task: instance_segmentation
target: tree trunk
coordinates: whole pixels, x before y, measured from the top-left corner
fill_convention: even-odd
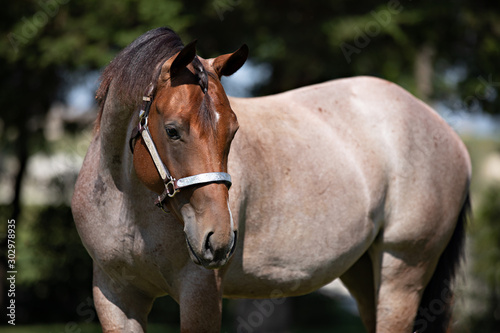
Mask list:
[[[20,133],[17,140],[16,148],[17,158],[19,163],[19,167],[15,177],[14,192],[14,197],[11,203],[11,211],[9,216],[1,217],[5,219],[6,225],[8,220],[12,219],[16,220],[16,228],[21,211],[21,200],[22,184],[28,160],[27,133],[25,125],[20,128]],[[7,260],[7,236],[1,240],[0,247],[1,251],[0,272],[0,307],[2,308],[6,307],[7,295],[5,291],[6,272],[8,271],[6,264]]]
[[[14,191],[14,197],[11,203],[12,208],[11,219],[15,219],[17,221],[20,215],[21,211],[21,203],[22,185],[28,160],[28,156],[27,141],[26,130],[23,130],[18,139],[17,160],[18,158],[19,166],[18,171],[15,178]]]
[[[433,59],[435,54],[435,50],[432,46],[428,44],[423,44],[420,48],[417,53],[415,61],[414,74],[416,82],[417,93],[418,97],[426,101],[428,100],[432,94],[433,90],[432,80],[433,72]]]

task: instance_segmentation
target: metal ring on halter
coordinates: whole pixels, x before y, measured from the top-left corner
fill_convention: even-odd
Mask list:
[[[146,128],[148,125],[148,117],[141,117],[139,123],[142,128]]]
[[[180,192],[180,189],[176,188],[176,182],[175,178],[172,178],[169,182],[165,184],[166,189],[167,193],[167,194],[170,198],[174,197],[176,193]],[[169,186],[171,186],[172,192],[170,191]]]

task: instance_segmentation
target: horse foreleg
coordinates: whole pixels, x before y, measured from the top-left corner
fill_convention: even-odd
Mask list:
[[[133,276],[122,275],[122,279],[112,279],[98,267],[94,263],[93,290],[94,302],[101,325],[104,333],[127,333],[146,332],[147,316],[152,306],[153,298],[147,296],[140,292],[129,283]]]
[[[183,279],[178,300],[180,306],[181,328],[181,333],[210,332],[219,332],[221,327],[222,299],[221,280],[218,270],[209,270],[195,266]]]

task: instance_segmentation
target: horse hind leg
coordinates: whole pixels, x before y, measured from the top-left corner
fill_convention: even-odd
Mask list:
[[[418,333],[422,332],[429,333],[439,333],[446,332],[451,319],[451,307],[453,299],[453,294],[451,284],[454,279],[463,254],[466,225],[471,213],[470,198],[468,194],[458,216],[457,222],[450,241],[440,257],[436,268],[430,281],[427,285],[422,297],[413,330]]]
[[[365,253],[360,259],[343,274],[340,278],[351,294],[356,300],[361,319],[368,333],[375,333],[376,325],[375,285],[373,270],[373,263],[368,253]]]
[[[377,280],[380,281],[378,287],[376,301],[376,332],[391,333],[411,333],[413,328],[415,318],[423,291],[427,282],[426,277],[428,271],[433,268],[431,264],[419,264],[408,263],[408,260],[398,252],[385,251],[380,254],[380,269],[375,271],[378,275]]]
[[[420,288],[408,289],[410,285],[419,285],[414,281],[419,281],[423,271],[415,271],[411,276],[407,275],[409,271],[405,263],[387,253],[379,254],[372,248],[367,252],[346,272],[340,278],[351,294],[356,299],[361,319],[368,333],[382,332],[387,333],[406,333],[410,332],[420,299]],[[385,268],[379,269],[381,262],[384,262]]]
[[[450,321],[452,297],[451,284],[460,261],[464,242],[465,226],[469,211],[468,197],[461,210],[454,228],[445,248],[439,252],[430,250],[424,251],[422,246],[412,246],[406,247],[383,244],[377,244],[371,249],[372,257],[379,258],[381,263],[375,263],[375,279],[379,281],[377,296],[377,316],[376,332],[413,333],[446,333]],[[444,241],[438,239],[437,243]],[[373,255],[378,253],[378,257]]]

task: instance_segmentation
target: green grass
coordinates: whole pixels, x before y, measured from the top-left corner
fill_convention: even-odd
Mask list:
[[[68,324],[56,324],[34,325],[0,326],[0,332],[3,333],[100,333],[102,332],[99,324],[95,323],[83,323],[79,324],[73,323]],[[170,333],[179,332],[179,327],[173,327],[163,324],[148,324],[148,333]],[[331,332],[331,329],[292,329],[292,332],[297,333],[322,333]],[[336,331],[347,333],[364,332],[363,330],[360,331],[356,324],[352,326],[345,326],[341,328],[337,328]],[[229,330],[224,330],[224,327],[220,332],[232,332]]]
[[[5,326],[0,327],[0,331],[3,333],[31,333],[35,332],[40,333],[98,333],[102,332],[98,324],[80,323],[82,324],[72,323],[66,324],[51,324],[31,325],[27,325]]]
[[[100,325],[96,323],[69,323],[65,324],[55,324],[33,325],[0,326],[0,332],[5,333],[101,333],[102,331]],[[179,327],[170,327],[164,324],[148,324],[148,333],[168,333],[179,332]]]

